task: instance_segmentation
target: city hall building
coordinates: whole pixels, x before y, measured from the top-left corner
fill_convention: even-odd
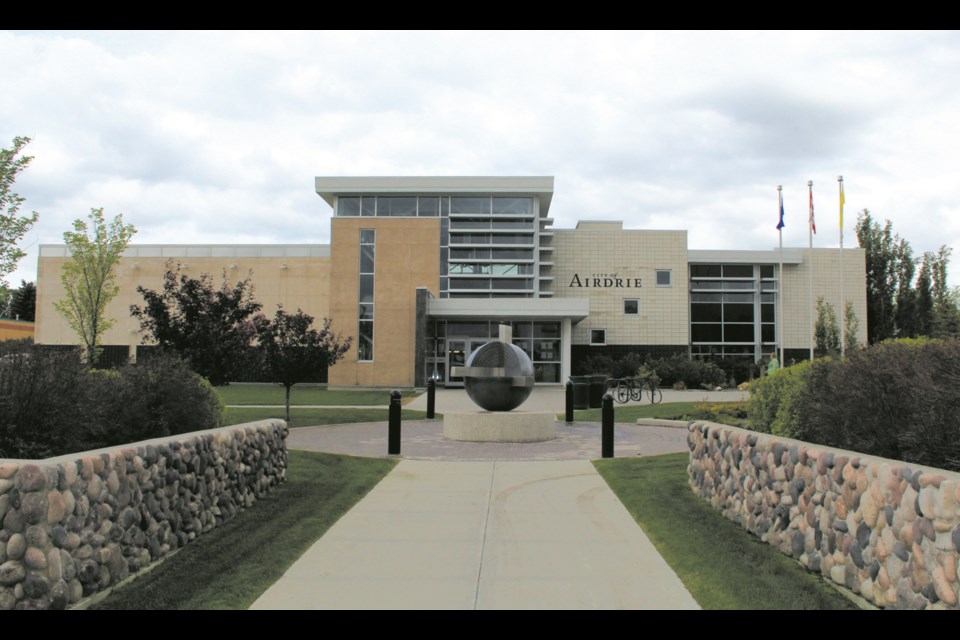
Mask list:
[[[811,300],[821,296],[841,312],[840,249],[809,249],[688,250],[686,230],[626,230],[621,221],[581,221],[572,229],[555,229],[549,212],[554,195],[553,177],[316,177],[315,191],[331,209],[329,245],[132,245],[115,268],[120,291],[106,311],[117,322],[104,336],[105,349],[135,357],[143,338],[129,312],[130,305],[143,303],[136,286],[159,290],[168,261],[178,262],[186,275],[210,274],[218,284],[224,272],[232,285],[252,271],[256,297],[269,317],[277,305],[333,320],[333,330],[354,339],[346,358],[329,370],[329,384],[347,386],[423,386],[432,375],[450,387],[463,383],[450,370],[465,363],[471,352],[498,335],[500,324],[511,325],[513,342],[532,358],[538,383],[557,384],[580,372],[580,364],[589,354],[604,353],[617,357],[628,353],[760,359],[776,351],[781,340],[787,359],[808,357],[811,339]],[[39,256],[36,343],[76,344],[77,338],[53,306],[63,295],[59,271],[68,258],[66,246],[44,245]],[[861,248],[843,249],[843,294],[860,320],[859,339],[863,343],[866,319],[865,255]]]

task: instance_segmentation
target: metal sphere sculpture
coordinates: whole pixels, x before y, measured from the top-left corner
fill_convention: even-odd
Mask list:
[[[459,375],[463,375],[465,388],[468,395],[478,406],[489,411],[510,411],[521,405],[531,394],[534,384],[534,372],[531,360],[523,350],[512,344],[493,340],[472,352],[464,367],[459,368]]]

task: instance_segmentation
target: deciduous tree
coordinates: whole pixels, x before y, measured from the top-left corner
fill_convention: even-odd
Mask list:
[[[817,307],[817,317],[815,325],[815,343],[817,352],[821,355],[832,356],[839,354],[840,338],[835,312],[832,305],[824,301],[823,297],[819,296],[816,303]]]
[[[351,345],[352,337],[343,338],[331,330],[332,319],[324,318],[322,326],[319,330],[312,328],[314,318],[298,309],[294,315],[286,312],[280,306],[271,322],[261,323],[259,338],[265,364],[273,379],[285,387],[286,421],[290,421],[290,393],[293,385],[307,380],[316,373],[334,364],[344,357]]]
[[[91,209],[88,222],[79,219],[74,222],[73,231],[64,232],[64,240],[73,258],[62,266],[61,279],[65,292],[65,298],[55,303],[55,307],[65,318],[83,342],[85,357],[89,364],[96,363],[102,334],[114,324],[115,320],[105,316],[106,306],[120,290],[115,281],[114,268],[136,231],[134,225],[124,225],[122,214],[118,214],[108,226],[101,209]]]
[[[25,198],[11,190],[18,174],[34,159],[30,156],[18,156],[25,145],[31,141],[25,137],[15,137],[11,149],[0,149],[0,279],[14,271],[18,261],[26,255],[24,251],[18,248],[17,244],[38,220],[38,212],[28,215],[18,215],[19,209]]]
[[[162,291],[154,291],[138,285],[137,290],[144,298],[144,305],[131,305],[130,312],[139,321],[141,332],[163,349],[173,351],[189,362],[193,371],[205,377],[214,385],[223,385],[234,379],[240,368],[248,361],[249,349],[258,336],[258,323],[267,321],[259,312],[263,306],[253,298],[252,272],[232,287],[228,286],[227,274],[224,270],[222,284],[218,290],[209,274],[201,274],[199,278],[192,278],[182,273],[181,265],[167,262]]]

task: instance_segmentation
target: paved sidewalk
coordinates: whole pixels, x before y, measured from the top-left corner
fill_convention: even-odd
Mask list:
[[[258,609],[598,609],[603,608],[694,609],[698,606],[588,460],[522,462],[510,461],[462,462],[402,460],[392,472],[320,539],[251,608]]]

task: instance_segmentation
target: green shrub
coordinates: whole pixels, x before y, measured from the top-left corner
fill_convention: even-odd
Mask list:
[[[53,351],[21,343],[0,357],[0,458],[45,458],[60,452],[62,448],[76,446],[82,441],[76,427],[84,422],[87,369],[81,362],[78,350]]]
[[[662,386],[669,387],[675,387],[676,383],[681,382],[689,389],[712,388],[725,385],[726,377],[723,371],[713,362],[690,358],[682,354],[677,354],[670,357],[648,360],[646,366],[656,372]]]
[[[702,420],[740,427],[745,427],[748,421],[748,415],[749,401],[741,401],[739,402],[701,403],[696,405],[694,411],[690,416],[691,419]]]
[[[139,365],[128,365],[118,371],[89,369],[80,361],[79,350],[58,351],[32,346],[29,350],[0,357],[0,457],[37,459],[74,452],[124,444],[135,441],[214,428],[222,425],[224,408],[222,402],[206,380],[191,372],[184,362],[173,356],[161,356]]]
[[[798,430],[796,423],[797,418],[793,402],[798,392],[803,386],[805,375],[810,366],[809,361],[778,370],[774,373],[755,380],[750,387],[751,398],[748,413],[750,428],[757,431],[792,437],[800,437],[795,435]]]
[[[120,371],[117,395],[119,402],[115,413],[114,433],[110,436],[114,443],[129,442],[215,428],[222,426],[224,409],[223,403],[207,380],[192,372],[184,361],[173,355],[160,355],[143,364],[129,365]],[[109,403],[109,398],[103,398],[104,403]]]
[[[842,360],[822,359],[788,368],[758,380],[751,385],[750,428],[811,442],[924,465],[960,471],[960,431],[957,427],[960,405],[960,342],[954,339],[941,340],[908,340],[888,341],[851,353]]]
[[[618,360],[606,354],[597,354],[586,357],[581,364],[581,369],[584,374],[606,375],[612,378],[619,378],[634,377],[644,361],[638,353],[629,353]]]

